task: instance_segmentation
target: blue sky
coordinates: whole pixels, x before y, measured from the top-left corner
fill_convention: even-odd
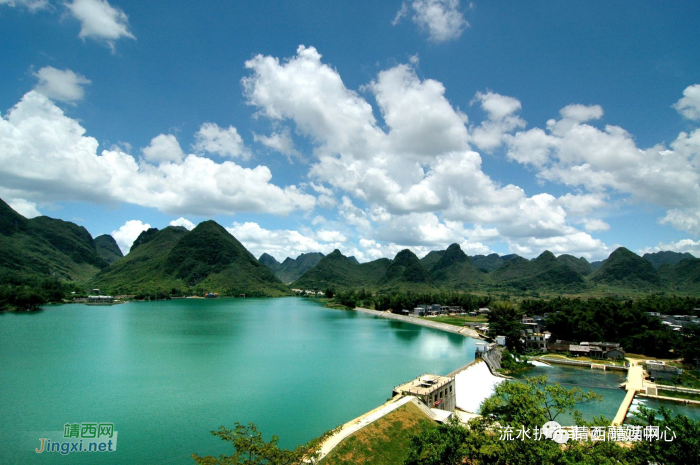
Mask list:
[[[469,254],[496,252],[533,257],[546,250],[600,260],[621,244],[639,253],[660,250],[688,251],[700,257],[700,43],[698,2],[621,2],[466,2],[457,0],[246,2],[137,2],[110,0],[0,0],[0,112],[0,197],[26,216],[47,215],[79,223],[95,236],[111,232],[125,252],[143,228],[181,224],[189,227],[213,217],[257,255],[267,251],[277,258],[336,248],[363,261],[392,256],[407,246],[420,255],[456,242]]]

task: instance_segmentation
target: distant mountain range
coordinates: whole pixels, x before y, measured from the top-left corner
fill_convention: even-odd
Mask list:
[[[532,261],[513,254],[501,256],[495,254],[487,255],[467,256],[456,243],[444,250],[432,251],[420,260],[409,250],[400,251],[393,260],[381,259],[359,265],[336,250],[321,260],[291,285],[298,288],[323,290],[330,287],[339,290],[363,287],[380,291],[393,289],[420,292],[444,290],[481,290],[490,291],[511,289],[568,293],[577,293],[600,287],[612,290],[700,292],[700,260],[689,254],[662,252],[640,256],[621,246],[595,268],[586,259],[564,254],[557,257],[547,250]],[[652,263],[662,263],[656,269]]]
[[[295,259],[288,257],[280,264],[274,257],[264,252],[259,258],[259,262],[266,266],[284,283],[288,284],[298,279],[301,275],[314,266],[325,256],[321,253],[304,253],[300,255]]]
[[[421,259],[408,249],[400,251],[393,259],[384,258],[362,264],[336,250],[325,256],[320,253],[307,253],[279,262],[269,254],[263,254],[258,261],[229,231],[212,221],[202,222],[191,231],[181,227],[152,228],[140,234],[125,257],[111,236],[103,235],[93,239],[86,229],[72,223],[43,216],[27,220],[0,199],[0,283],[21,283],[48,277],[83,283],[88,287],[115,294],[133,294],[141,292],[188,293],[218,292],[227,295],[289,295],[291,288],[322,290],[329,288],[338,290],[363,288],[380,291],[397,290],[424,292],[443,290],[477,291],[523,290],[577,293],[596,288],[619,290],[700,292],[700,260],[689,254],[664,251],[640,256],[624,248],[616,249],[606,260],[590,263],[585,259],[567,255],[556,256],[547,250],[532,261],[513,254],[501,256],[496,254],[467,256],[456,243],[444,250],[432,251]]]

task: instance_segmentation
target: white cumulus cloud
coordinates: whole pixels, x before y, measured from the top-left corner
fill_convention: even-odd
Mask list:
[[[412,21],[423,30],[427,32],[430,40],[435,43],[440,43],[456,39],[461,36],[465,28],[469,27],[469,23],[465,19],[460,9],[460,0],[414,0],[412,1],[405,1],[392,22],[393,25],[398,24],[402,18],[411,15]]]
[[[180,226],[184,227],[188,230],[190,230],[194,229],[196,225],[191,221],[183,217],[181,217],[175,220],[174,220],[169,223],[170,226]]]
[[[246,64],[252,72],[243,82],[248,102],[275,124],[291,120],[296,126],[296,132],[311,141],[314,157],[309,174],[315,185],[329,186],[342,197],[336,211],[346,224],[353,226],[368,240],[418,247],[469,241],[464,223],[483,224],[483,230],[496,230],[503,236],[489,240],[521,242],[533,253],[550,238],[573,238],[556,244],[560,250],[567,243],[591,256],[594,246],[605,250],[605,245],[572,225],[582,223],[580,211],[576,224],[567,215],[567,208],[551,195],[528,197],[520,187],[513,185],[501,186],[482,171],[480,154],[470,149],[470,135],[466,125],[469,118],[447,101],[443,84],[431,79],[420,79],[411,65],[401,64],[380,72],[377,78],[362,88],[374,96],[386,127],[379,126],[367,101],[345,86],[338,72],[321,61],[321,56],[314,48],[301,46],[294,57],[284,60],[272,57],[257,56]],[[506,137],[507,132],[523,127],[525,123],[515,114],[522,106],[516,98],[488,92],[477,94],[476,98],[488,116],[486,123],[496,125],[494,146]],[[572,118],[585,118],[580,109],[572,108],[565,111]],[[589,200],[588,216],[599,205]],[[478,249],[487,251],[488,247],[476,239]],[[527,242],[534,237],[540,242]]]
[[[686,118],[693,120],[700,120],[700,84],[696,84],[686,88],[683,92],[683,97],[677,102],[673,106],[678,112]]]
[[[228,128],[220,128],[217,124],[208,122],[203,124],[195,135],[195,141],[194,150],[199,153],[206,152],[220,155],[225,157],[238,158],[246,160],[250,158],[250,154],[236,128],[232,126]]]
[[[16,198],[12,198],[10,199],[6,199],[6,201],[10,207],[18,213],[26,218],[32,218],[43,215],[37,210],[37,204],[33,202],[28,201],[24,199]]]
[[[185,155],[176,137],[170,134],[160,134],[152,139],[149,145],[141,150],[146,160],[157,163],[168,161],[178,163],[184,159]]]
[[[66,7],[70,13],[81,23],[81,29],[79,35],[80,38],[91,38],[97,40],[104,40],[114,52],[114,42],[122,37],[126,38],[135,39],[135,37],[129,29],[128,18],[126,14],[120,9],[113,6],[105,0],[74,0],[70,3],[66,3]]]
[[[83,99],[84,95],[84,86],[92,83],[89,79],[68,69],[64,70],[57,69],[47,65],[34,74],[38,81],[35,90],[51,99],[73,104],[78,101]]]
[[[150,224],[144,223],[139,220],[129,220],[117,230],[111,232],[111,234],[117,243],[123,254],[126,255],[129,251],[134,242],[142,232],[150,228]]]
[[[288,126],[281,131],[274,132],[268,136],[258,134],[254,134],[254,141],[260,143],[265,146],[286,156],[291,160],[291,157],[295,157],[301,159],[302,157],[301,153],[296,149]]]
[[[207,158],[191,154],[180,161],[181,152],[168,156],[166,151],[154,151],[142,162],[116,148],[98,153],[98,140],[85,135],[86,130],[75,120],[68,117],[45,96],[35,91],[29,91],[19,103],[0,119],[0,185],[13,193],[12,197],[25,198],[43,202],[67,200],[102,202],[124,202],[158,209],[167,214],[209,216],[242,212],[262,212],[285,215],[295,210],[312,210],[317,199],[292,185],[283,188],[271,183],[272,173],[265,165],[246,169],[230,161],[219,163]],[[177,150],[173,136],[158,136],[158,143],[148,146],[154,148],[161,142],[170,142]]]

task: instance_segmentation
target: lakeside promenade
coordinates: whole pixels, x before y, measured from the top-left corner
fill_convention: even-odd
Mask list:
[[[478,333],[470,328],[431,321],[416,317],[412,317],[396,314],[386,311],[380,311],[357,307],[353,310],[360,312],[380,317],[397,320],[411,324],[423,326],[435,329],[478,339],[483,339]]]

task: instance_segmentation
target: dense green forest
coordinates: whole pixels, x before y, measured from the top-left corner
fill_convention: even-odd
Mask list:
[[[404,292],[391,292],[384,294],[373,293],[366,289],[335,292],[329,290],[335,301],[344,306],[352,308],[359,307],[370,308],[382,311],[390,310],[395,313],[400,313],[405,309],[411,310],[421,304],[436,304],[450,306],[461,306],[467,311],[471,311],[488,306],[493,299],[489,296],[479,296],[467,293],[451,292],[418,293]]]

